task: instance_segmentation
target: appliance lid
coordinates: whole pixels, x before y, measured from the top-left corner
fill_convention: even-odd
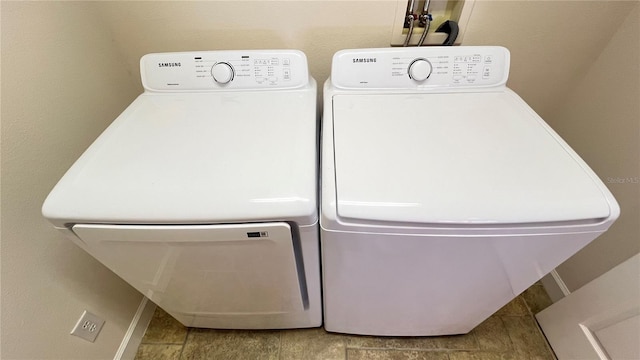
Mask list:
[[[333,96],[333,117],[337,204],[337,217],[387,222],[449,224],[510,224],[559,222],[601,219],[610,216],[609,205],[601,189],[604,185],[550,127],[523,101],[511,91],[497,92],[433,94],[342,94]]]
[[[317,218],[316,201],[316,131],[315,92],[310,88],[302,91],[207,93],[141,94],[89,148],[71,168],[50,194],[43,207],[43,215],[55,222],[144,223],[171,223],[175,224],[250,221],[261,221],[273,219],[298,221],[300,225],[315,223]]]

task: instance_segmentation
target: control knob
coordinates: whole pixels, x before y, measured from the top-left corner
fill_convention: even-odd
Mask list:
[[[232,81],[234,77],[234,69],[232,65],[226,62],[217,62],[212,66],[211,71],[212,76],[214,80],[218,83],[222,84],[226,84]]]
[[[423,81],[427,79],[431,75],[432,71],[432,66],[430,62],[426,59],[422,58],[419,58],[412,61],[408,68],[408,73],[410,78],[416,81]]]

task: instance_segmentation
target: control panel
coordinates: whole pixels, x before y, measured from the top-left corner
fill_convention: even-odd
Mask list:
[[[306,56],[302,52],[295,50],[257,50],[237,51],[217,51],[162,53],[147,54],[141,58],[140,65],[142,82],[145,89],[149,91],[165,92],[180,91],[197,91],[271,89],[283,89],[303,87],[309,82],[308,66]]]
[[[350,50],[344,50],[335,54],[333,59],[331,81],[335,87],[345,89],[432,89],[440,91],[444,89],[494,87],[506,84],[509,70],[510,54],[506,48],[494,46],[462,46],[458,47],[414,47]]]

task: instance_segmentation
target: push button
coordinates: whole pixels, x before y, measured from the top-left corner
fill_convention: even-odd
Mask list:
[[[485,66],[483,69],[483,71],[482,78],[485,79],[489,78],[491,75],[491,67],[489,66]]]

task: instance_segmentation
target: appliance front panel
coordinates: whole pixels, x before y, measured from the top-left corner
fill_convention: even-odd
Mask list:
[[[72,229],[86,245],[87,251],[149,298],[186,325],[190,326],[204,318],[225,315],[277,315],[304,311],[307,299],[306,288],[299,276],[298,261],[294,249],[291,228],[287,223],[273,223],[224,225],[180,226],[90,225],[78,224]]]
[[[462,334],[467,333],[599,235],[599,232],[554,235],[475,236],[421,236],[387,235],[367,233],[322,231],[323,263],[324,328],[329,331],[364,335],[387,336],[432,336]]]
[[[343,50],[336,53],[333,58],[331,73],[331,82],[336,88],[348,90],[363,90],[382,89],[389,91],[401,89],[425,92],[445,92],[472,89],[476,91],[488,88],[502,88],[507,80],[509,72],[510,54],[506,48],[497,46],[430,47],[408,47],[396,48]]]
[[[221,51],[179,52],[147,54],[140,59],[141,76],[143,85],[147,91],[160,92],[202,91],[211,92],[219,91],[256,90],[265,91],[283,89],[290,89],[304,87],[309,83],[307,60],[305,54],[297,50],[229,50]]]

